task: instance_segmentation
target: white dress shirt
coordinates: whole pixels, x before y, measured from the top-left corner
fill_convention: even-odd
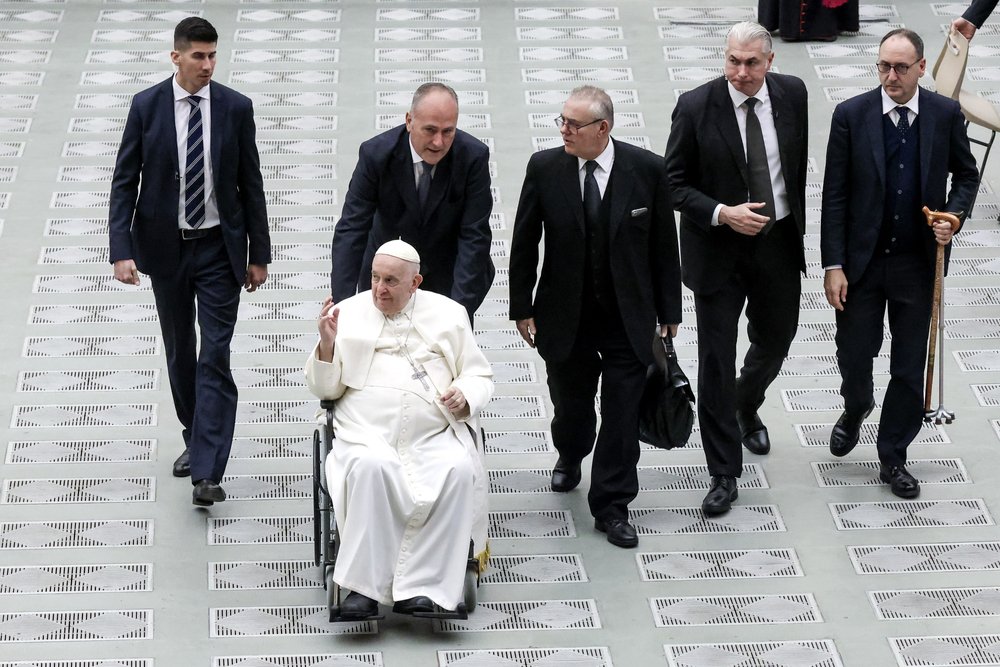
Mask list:
[[[911,125],[919,114],[919,105],[918,100],[920,87],[918,87],[911,99],[904,104],[899,104],[891,99],[886,92],[884,88],[880,90],[882,102],[882,106],[883,114],[888,114],[889,118],[893,125],[897,125],[899,120],[899,113],[895,110],[901,106],[906,107],[909,111],[908,120]]]
[[[409,148],[410,148],[413,165],[415,181],[415,186],[419,191],[420,178],[423,171],[423,160],[413,147],[412,141],[408,141]],[[431,168],[430,175],[432,179],[436,170],[437,164],[434,164]]]
[[[787,191],[781,167],[778,139],[766,80],[755,96],[759,100],[754,109],[759,121],[766,151],[774,199],[776,220],[780,220],[791,214]],[[745,103],[749,96],[737,90],[729,82],[727,86],[734,107],[741,140],[746,156],[746,136],[747,108]],[[719,225],[719,213],[723,204],[719,204],[714,211],[711,224],[715,226]]]
[[[613,142],[609,139],[608,144],[599,156],[594,159],[598,165],[594,172],[594,176],[598,186],[602,199],[606,190],[609,180],[615,157],[614,146]],[[584,183],[586,175],[586,164],[588,160],[578,156],[578,170],[581,193],[581,198],[584,191]]]
[[[202,129],[205,163],[204,179],[205,183],[205,220],[198,229],[206,229],[220,225],[220,218],[214,188],[214,181],[211,160],[211,117],[210,84],[208,84],[193,95],[202,99],[199,104],[202,116]],[[192,95],[178,84],[175,76],[172,80],[174,99],[175,123],[181,196],[178,205],[178,225],[180,229],[192,229],[185,221],[185,205],[184,194],[186,185],[185,176],[187,161],[187,141],[188,123],[191,113],[191,105],[186,99]]]

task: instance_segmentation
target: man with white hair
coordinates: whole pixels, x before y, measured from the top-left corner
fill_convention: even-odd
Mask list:
[[[770,449],[769,434],[758,413],[769,386],[779,372],[797,328],[801,283],[800,272],[804,272],[805,188],[807,156],[807,90],[800,78],[769,72],[774,56],[770,32],[754,22],[735,23],[727,35],[723,76],[681,95],[675,108],[666,153],[667,167],[676,209],[681,213],[680,242],[684,282],[694,294],[698,333],[698,414],[703,445],[712,482],[702,507],[706,515],[727,513],[738,494],[737,480],[742,470],[742,445],[754,454],[765,455]],[[735,370],[739,320],[745,305],[750,345],[738,377]]]
[[[318,321],[320,340],[304,367],[309,389],[320,399],[336,400],[333,448],[327,460],[326,474],[341,541],[333,579],[351,592],[341,603],[342,620],[362,619],[375,615],[379,601],[400,613],[434,612],[434,604],[451,611],[461,602],[471,536],[477,557],[485,558],[486,477],[477,443],[478,414],[493,394],[492,369],[476,343],[465,307],[446,297],[420,289],[420,256],[410,244],[397,240],[380,245],[372,259],[371,289],[337,303],[327,297]]]

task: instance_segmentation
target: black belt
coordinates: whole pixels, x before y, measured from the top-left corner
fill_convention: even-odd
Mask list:
[[[186,241],[203,239],[222,234],[221,233],[221,225],[217,225],[209,228],[189,229],[179,229],[180,236],[181,240]]]

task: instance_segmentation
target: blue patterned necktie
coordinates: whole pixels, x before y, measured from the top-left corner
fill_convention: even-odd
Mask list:
[[[908,131],[910,126],[908,118],[908,108],[904,106],[897,106],[896,110],[899,116],[899,119],[897,124],[897,128],[901,135],[905,135]]]
[[[198,228],[205,220],[205,155],[204,151],[202,115],[199,104],[200,98],[196,96],[186,98],[191,107],[191,111],[188,123],[185,180],[185,221],[192,228]]]

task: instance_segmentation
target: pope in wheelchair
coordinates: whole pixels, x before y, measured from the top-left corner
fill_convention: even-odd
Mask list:
[[[421,282],[419,254],[403,241],[389,241],[377,250],[372,263],[371,289],[335,304],[327,297],[318,320],[320,339],[304,367],[308,386],[327,408],[329,454],[317,466],[332,504],[334,520],[326,524],[334,534],[325,580],[328,588],[331,620],[351,621],[378,618],[378,604],[393,605],[393,611],[420,616],[464,617],[476,598],[468,592],[488,558],[486,504],[487,482],[477,415],[493,395],[492,369],[476,342],[465,308],[447,297],[417,289]],[[351,592],[342,598],[340,587]]]

